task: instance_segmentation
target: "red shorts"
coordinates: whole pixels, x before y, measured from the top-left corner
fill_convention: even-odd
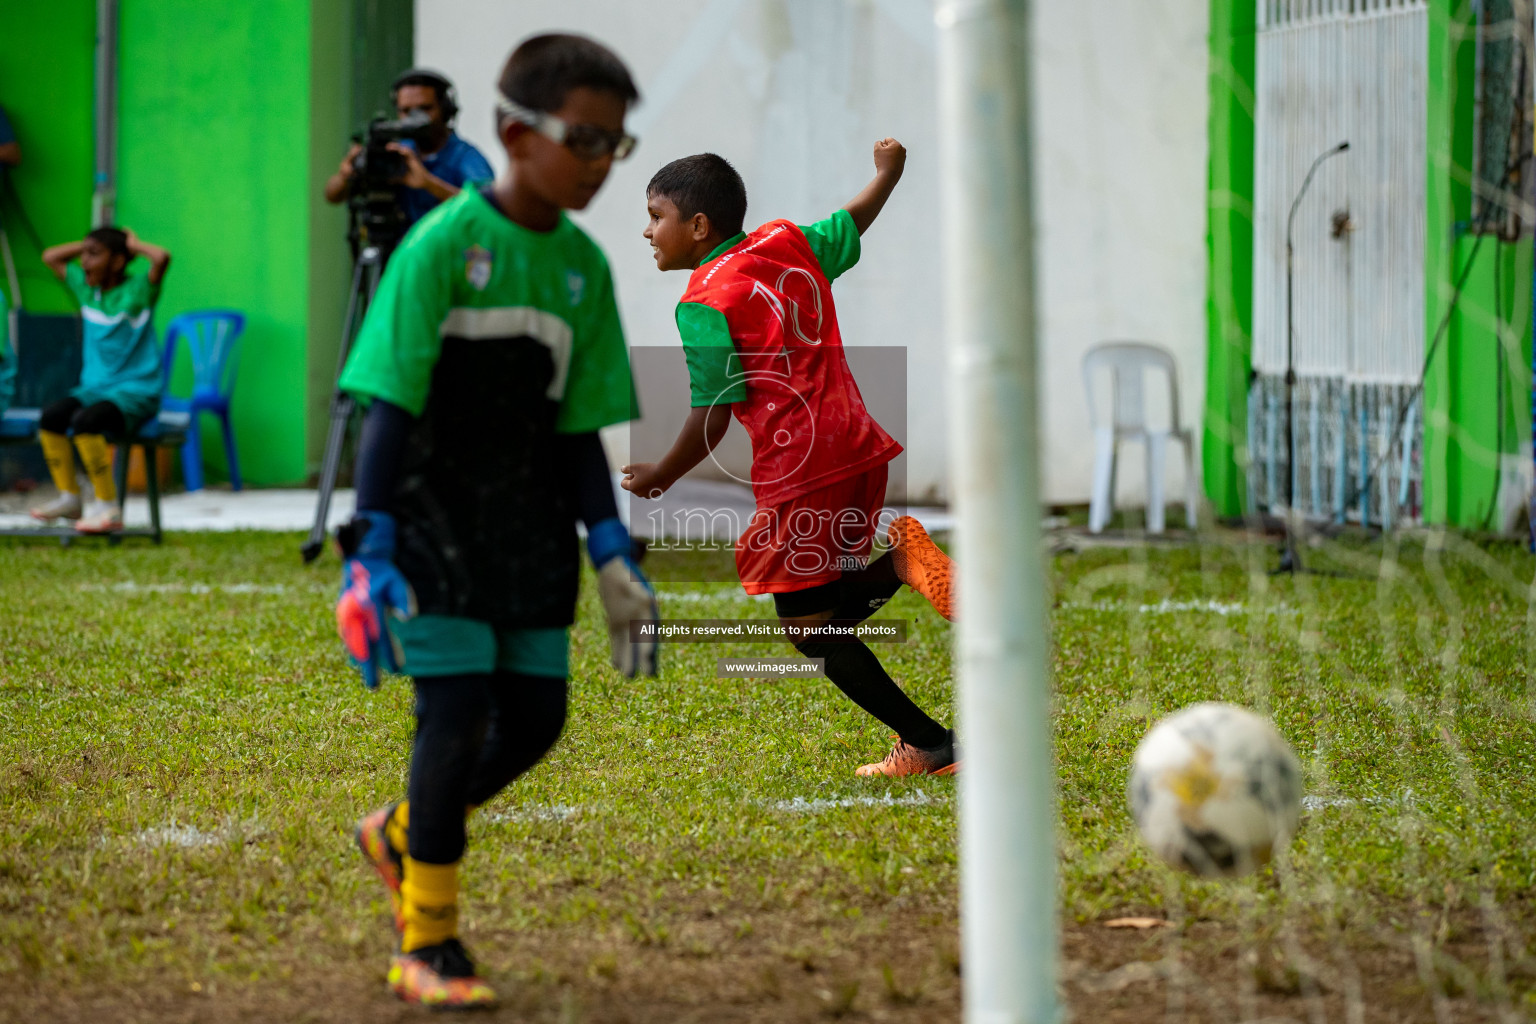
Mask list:
[[[889,464],[882,464],[859,475],[832,484],[773,507],[757,509],[736,544],[736,563],[743,588],[750,595],[799,591],[835,581],[847,571],[863,568],[867,563],[885,499]]]

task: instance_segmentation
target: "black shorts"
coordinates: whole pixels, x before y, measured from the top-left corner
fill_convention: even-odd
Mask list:
[[[70,396],[44,407],[39,418],[39,428],[50,433],[63,434],[110,435],[118,438],[127,432],[127,418],[120,408],[110,401],[100,401],[87,406],[78,398]]]

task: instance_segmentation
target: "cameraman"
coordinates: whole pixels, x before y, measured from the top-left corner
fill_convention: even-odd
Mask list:
[[[406,172],[397,180],[396,198],[409,223],[415,222],[442,201],[456,195],[467,181],[489,181],[495,175],[481,152],[454,132],[451,126],[458,111],[452,84],[445,76],[426,69],[410,69],[397,78],[390,91],[399,119],[422,113],[431,119],[431,133],[418,148],[410,141],[389,143],[388,149],[402,155]],[[325,185],[325,198],[333,205],[347,200],[356,170],[354,163],[363,146],[354,142],[338,169]]]

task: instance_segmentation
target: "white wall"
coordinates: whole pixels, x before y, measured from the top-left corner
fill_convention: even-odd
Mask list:
[[[522,37],[550,29],[583,32],[611,45],[629,64],[645,99],[629,120],[642,144],[578,221],[604,246],[614,267],[626,332],[634,345],[677,345],[672,314],[686,275],[657,273],[643,238],[645,184],[659,165],[678,156],[713,150],[732,160],[748,183],[750,224],[780,217],[806,222],[825,216],[853,196],[872,174],[871,145],[886,134],[908,146],[907,175],[865,241],[864,259],[835,288],[845,343],[908,346],[907,469],[911,497],[944,498],[947,490],[935,107],[935,39],[929,0],[417,0],[417,63],[442,69],[457,83],[461,100],[460,131],[485,152],[499,172],[506,163],[493,132],[494,83],[504,58]],[[1206,136],[1206,0],[1060,0],[1036,3],[1037,215],[1043,334],[1041,341],[1046,495],[1052,503],[1087,500],[1090,454],[1079,362],[1089,344],[1115,336],[1159,341],[1175,349],[1183,371],[1183,417],[1196,424],[1203,399]],[[1140,472],[1120,474],[1132,501],[1141,493]]]

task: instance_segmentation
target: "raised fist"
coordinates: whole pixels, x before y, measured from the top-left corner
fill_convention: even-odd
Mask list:
[[[874,162],[877,173],[893,173],[898,176],[902,173],[906,156],[906,151],[903,145],[894,138],[886,137],[875,143],[873,153]]]

